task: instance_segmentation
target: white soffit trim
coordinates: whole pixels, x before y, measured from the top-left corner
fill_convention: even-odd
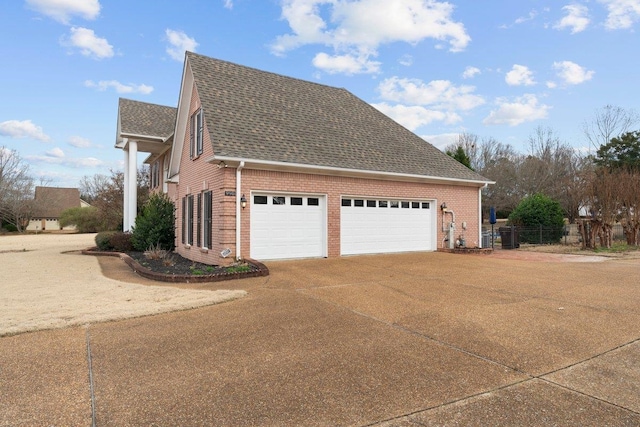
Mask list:
[[[177,135],[172,145],[172,149],[169,166],[169,178],[179,174],[180,165],[184,140],[181,136],[185,136],[189,117],[189,108],[193,91],[194,80],[188,60],[185,54],[185,60],[177,110],[176,125],[173,135]]]
[[[328,174],[340,176],[359,177],[364,177],[391,180],[414,181],[440,183],[447,183],[453,185],[470,185],[483,187],[489,184],[496,184],[492,181],[485,181],[469,180],[432,176],[407,174],[399,173],[341,168],[293,163],[289,163],[261,160],[240,158],[224,156],[214,156],[206,160],[209,164],[221,161],[237,163],[245,161],[245,168],[277,170],[281,171],[324,174]]]

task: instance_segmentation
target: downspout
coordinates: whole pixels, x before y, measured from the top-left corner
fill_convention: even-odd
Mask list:
[[[241,209],[242,211],[241,202],[242,193],[241,178],[241,172],[245,165],[245,161],[241,161],[238,166],[236,170],[236,260],[241,260]]]
[[[478,217],[479,221],[478,226],[478,241],[480,244],[479,243],[478,247],[482,247],[482,241],[483,243],[482,237],[483,233],[482,232],[482,222],[483,224],[482,217],[482,190],[486,189],[488,187],[488,183],[485,183],[483,187],[479,188],[478,203],[478,212],[479,216]]]

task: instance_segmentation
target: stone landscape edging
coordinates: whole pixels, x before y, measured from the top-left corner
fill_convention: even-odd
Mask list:
[[[99,251],[96,247],[92,247],[81,251],[85,255],[120,257],[136,274],[149,279],[163,282],[176,283],[199,283],[214,282],[247,278],[269,276],[269,269],[264,264],[252,259],[243,260],[257,269],[246,272],[230,272],[211,274],[196,275],[176,274],[167,274],[156,272],[143,266],[126,253],[106,251]]]

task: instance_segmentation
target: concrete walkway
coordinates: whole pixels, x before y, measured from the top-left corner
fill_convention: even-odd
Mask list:
[[[234,282],[234,287],[247,290],[249,296],[231,302],[191,310],[0,338],[0,426],[130,426],[149,425],[318,426],[525,425],[640,426],[640,259],[571,263],[509,259],[487,256],[423,253],[270,263],[271,276]],[[102,268],[107,276],[115,274],[122,283],[140,281],[111,264]]]

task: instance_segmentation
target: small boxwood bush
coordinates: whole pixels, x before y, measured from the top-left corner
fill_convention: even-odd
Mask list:
[[[110,236],[109,243],[113,250],[119,252],[129,252],[133,250],[132,237],[132,233],[120,232],[116,232]]]
[[[111,237],[118,232],[114,231],[105,231],[97,234],[95,238],[96,245],[98,249],[104,251],[109,251],[114,249],[111,243]]]

